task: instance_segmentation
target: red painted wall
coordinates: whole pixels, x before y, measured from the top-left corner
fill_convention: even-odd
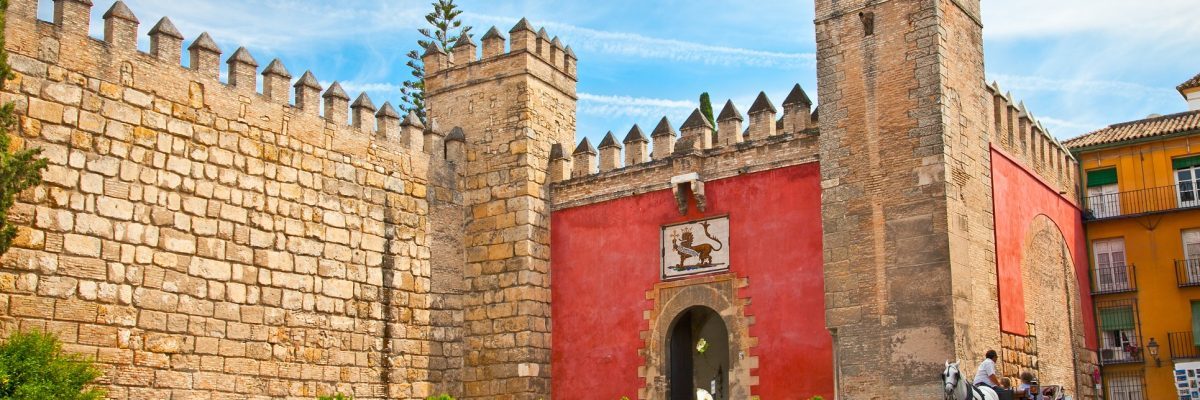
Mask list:
[[[819,167],[816,163],[802,165],[706,182],[707,212],[680,216],[671,190],[663,190],[601,203],[552,212],[552,391],[555,399],[618,399],[623,395],[634,399],[645,382],[636,374],[642,362],[637,350],[644,346],[640,334],[650,326],[642,314],[653,306],[645,295],[659,279],[660,257],[660,230],[662,225],[724,214],[730,217],[731,270],[750,282],[740,295],[751,300],[746,312],[755,319],[749,333],[759,341],[751,354],[759,357],[759,383],[751,392],[765,399],[807,398],[816,395],[833,398],[832,342],[824,323]]]
[[[992,172],[994,199],[995,228],[1000,297],[1001,329],[1006,332],[1023,335],[1027,334],[1026,316],[1021,266],[1025,241],[1034,218],[1043,214],[1055,222],[1063,235],[1072,255],[1077,278],[1088,346],[1095,349],[1097,342],[1090,291],[1089,268],[1085,236],[1080,209],[1023,166],[1016,162],[1001,149],[992,147]]]

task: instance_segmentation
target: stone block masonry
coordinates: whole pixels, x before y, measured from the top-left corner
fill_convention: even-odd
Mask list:
[[[422,398],[445,386],[441,366],[452,364],[439,344],[447,330],[434,323],[432,310],[448,307],[431,296],[431,202],[455,210],[456,169],[441,157],[442,141],[423,149],[420,130],[403,129],[391,104],[377,108],[363,95],[354,103],[354,125],[347,123],[347,96],[336,83],[325,93],[326,115],[318,115],[320,87],[309,72],[296,85],[296,105],[286,101],[291,75],[277,59],[262,72],[265,94],[256,93],[256,60],[243,48],[229,58],[230,84],[218,82],[216,68],[221,52],[205,33],[192,43],[192,68],[179,66],[183,35],[165,18],[151,30],[152,55],[135,49],[138,18],[119,1],[105,17],[105,41],[88,37],[90,1],[57,0],[54,23],[35,20],[36,0],[14,0],[8,13],[7,46],[16,77],[6,83],[0,100],[15,102],[20,116],[18,146],[42,148],[50,163],[44,185],[22,194],[11,216],[22,226],[17,244],[0,262],[0,323],[5,331],[36,328],[56,333],[69,349],[97,359],[105,372],[101,382],[114,398],[309,398],[338,391],[359,398]]]
[[[575,55],[557,39],[537,34],[524,18],[510,30],[511,50],[503,53],[505,38],[494,27],[483,38],[484,58],[477,60],[456,50],[451,56],[435,46],[427,50],[424,57],[429,118],[433,123],[461,127],[464,160],[455,161],[463,167],[462,198],[466,211],[459,215],[466,264],[462,272],[463,341],[462,394],[469,398],[538,399],[550,396],[549,191],[548,173],[551,146],[575,141]]]
[[[704,182],[819,163],[822,218],[824,317],[833,337],[838,394],[851,399],[937,396],[934,369],[946,359],[975,359],[1001,338],[998,297],[994,153],[1012,159],[1044,188],[1074,201],[1078,180],[1075,161],[1012,96],[984,83],[978,0],[816,1],[820,119],[808,95],[797,85],[778,108],[762,93],[744,115],[730,102],[717,120],[723,136],[714,139],[698,110],[678,130],[665,117],[647,136],[636,126],[620,143],[610,134],[596,152],[588,142],[575,147],[577,59],[571,48],[523,19],[506,34],[494,27],[479,39],[464,38],[449,52],[434,45],[425,51],[428,122],[344,90],[336,81],[325,89],[310,71],[294,76],[279,59],[261,63],[244,47],[226,54],[206,32],[186,37],[165,17],[151,28],[149,54],[137,50],[137,14],[118,1],[103,16],[103,39],[90,38],[90,0],[54,0],[54,22],[36,20],[37,0],[11,0],[5,37],[15,75],[0,92],[0,101],[14,102],[20,118],[15,145],[42,148],[50,163],[43,185],[22,194],[10,216],[22,227],[13,249],[0,260],[0,330],[41,329],[59,334],[69,350],[97,358],[105,373],[101,381],[113,398],[309,398],[338,391],[362,399],[420,399],[443,391],[467,399],[545,399],[551,395],[550,213],[669,189],[682,213],[705,206]],[[1041,352],[1042,360],[1088,352],[1076,343],[1075,352]],[[1032,308],[1031,315],[1050,320],[1062,310]],[[1080,372],[1060,365],[1053,375],[1066,378]],[[779,376],[777,371],[750,371],[748,376]],[[179,65],[185,48],[190,65]]]

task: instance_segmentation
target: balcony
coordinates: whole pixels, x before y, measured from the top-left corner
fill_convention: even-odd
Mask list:
[[[1200,208],[1200,191],[1189,182],[1176,185],[1166,186],[1108,194],[1089,196],[1085,197],[1085,220],[1094,221],[1138,215],[1164,212],[1194,208]]]
[[[1132,336],[1130,342],[1120,345],[1107,342],[1102,344],[1099,354],[1101,365],[1109,365],[1135,363],[1140,363],[1144,362],[1144,352],[1141,343],[1141,338],[1137,336]]]
[[[1136,282],[1135,265],[1116,265],[1111,267],[1103,267],[1094,269],[1096,286],[1093,290],[1093,295],[1113,294],[1120,293],[1132,292],[1137,290]]]
[[[1186,332],[1176,332],[1168,333],[1169,349],[1172,360],[1193,359],[1200,359],[1200,346],[1197,346],[1194,340],[1193,332],[1188,331]]]
[[[1178,285],[1180,288],[1200,286],[1200,258],[1192,258],[1194,259],[1178,260],[1175,261],[1175,268]]]

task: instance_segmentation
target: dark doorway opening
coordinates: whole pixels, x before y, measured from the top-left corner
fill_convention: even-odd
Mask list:
[[[672,324],[668,334],[668,399],[673,400],[695,400],[700,389],[708,393],[715,400],[728,400],[728,375],[731,357],[729,345],[728,329],[720,315],[713,310],[706,307],[693,307],[680,314]]]

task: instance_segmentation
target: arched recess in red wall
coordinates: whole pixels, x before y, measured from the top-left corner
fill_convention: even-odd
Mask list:
[[[1024,166],[1000,149],[992,146],[991,155],[995,225],[997,269],[1001,328],[1004,332],[1021,335],[1028,335],[1026,324],[1027,316],[1021,266],[1024,256],[1025,240],[1035,219],[1040,215],[1047,217],[1059,228],[1071,253],[1077,284],[1080,289],[1079,296],[1088,348],[1096,349],[1097,343],[1091,298],[1087,295],[1090,287],[1087,252],[1081,211],[1077,206]]]

